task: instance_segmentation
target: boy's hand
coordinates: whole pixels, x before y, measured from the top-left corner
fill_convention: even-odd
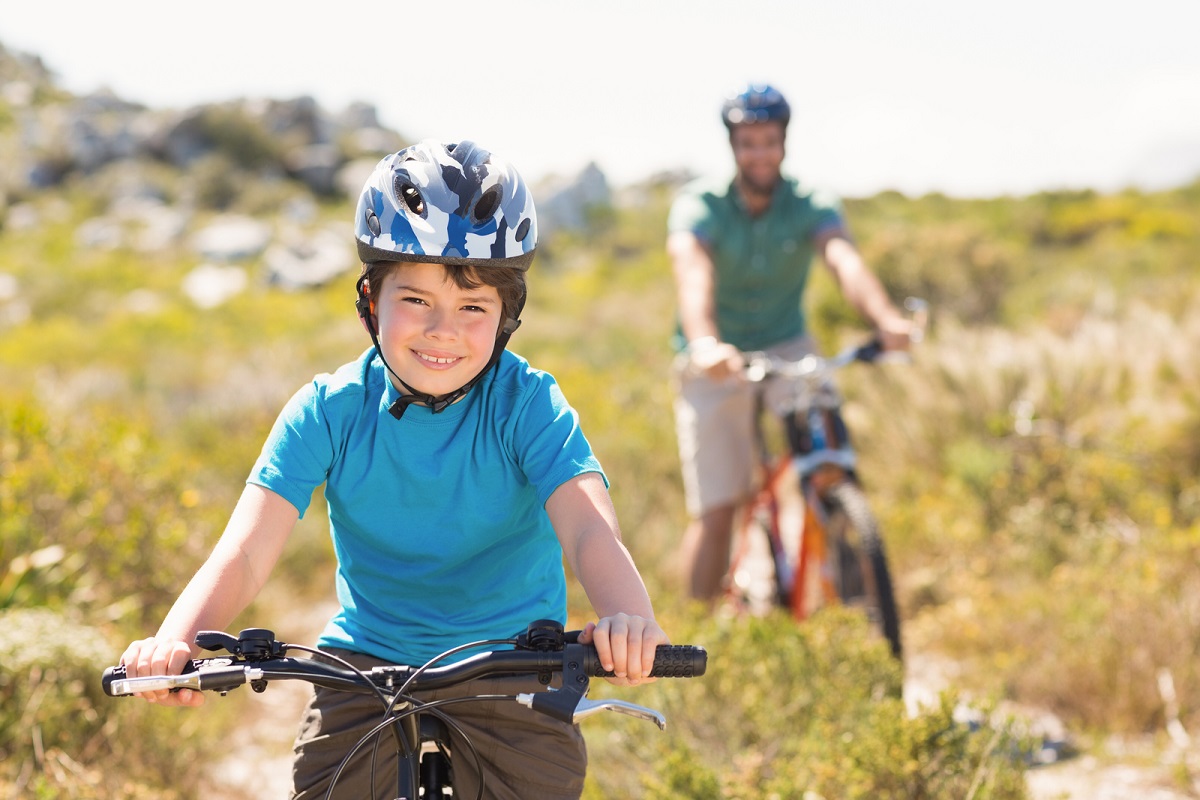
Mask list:
[[[669,639],[654,619],[620,613],[587,624],[578,638],[581,643],[594,645],[605,669],[614,672],[617,677],[606,679],[616,685],[636,685],[657,680],[649,677],[658,645],[669,644]]]
[[[131,678],[159,675],[173,675],[181,673],[191,654],[191,646],[180,640],[162,639],[153,637],[131,643],[122,656],[120,663],[125,666],[126,677]],[[137,694],[149,702],[167,706],[200,706],[205,700],[203,693],[189,689],[181,689],[176,692],[162,690]]]

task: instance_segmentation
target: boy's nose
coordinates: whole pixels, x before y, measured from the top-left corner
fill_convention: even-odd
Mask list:
[[[453,337],[456,333],[457,329],[455,324],[453,314],[444,312],[437,310],[433,310],[428,317],[426,329],[428,335],[440,338],[444,338]]]

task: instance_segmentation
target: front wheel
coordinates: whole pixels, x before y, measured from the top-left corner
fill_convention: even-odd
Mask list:
[[[823,499],[827,515],[828,536],[839,598],[848,606],[865,608],[875,627],[884,637],[896,658],[901,658],[900,624],[891,575],[877,521],[860,486],[847,479],[828,489]]]

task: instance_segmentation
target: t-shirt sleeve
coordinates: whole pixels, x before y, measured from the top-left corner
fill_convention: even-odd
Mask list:
[[[833,231],[842,231],[849,235],[848,229],[844,214],[843,204],[840,197],[826,190],[817,189],[810,196],[809,201],[812,218],[809,237],[814,240],[823,234]]]
[[[310,503],[314,490],[327,480],[333,461],[333,439],[318,386],[313,382],[298,390],[288,402],[277,418],[247,481],[275,492],[290,502],[302,518]]]
[[[607,485],[608,480],[580,426],[578,414],[567,402],[558,384],[550,375],[543,373],[528,386],[520,411],[515,417],[513,440],[517,462],[531,484],[535,487],[539,503],[543,505],[560,485],[577,476],[589,472],[599,473]]]
[[[691,232],[704,241],[711,241],[713,237],[713,218],[711,209],[702,194],[685,188],[675,199],[669,211],[667,223],[669,233],[684,232]]]

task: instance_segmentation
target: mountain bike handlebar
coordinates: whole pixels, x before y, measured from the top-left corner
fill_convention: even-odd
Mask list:
[[[798,360],[790,360],[762,351],[744,352],[743,357],[746,365],[744,375],[747,380],[757,382],[773,376],[797,379],[819,380],[828,373],[854,362],[874,363],[889,360],[910,360],[909,352],[886,350],[880,337],[876,336],[864,343],[850,347],[827,359],[810,353]],[[928,318],[928,307],[925,300],[911,297],[905,300],[904,305],[913,323],[909,341],[915,345],[923,340]]]
[[[542,685],[549,684],[552,673],[563,673],[562,689],[516,696],[517,702],[564,721],[576,721],[602,710],[614,710],[654,720],[662,729],[666,724],[658,712],[614,700],[592,702],[584,700],[589,677],[615,677],[603,668],[595,647],[575,642],[578,632],[564,633],[558,623],[534,622],[526,633],[512,640],[485,642],[478,645],[511,644],[514,649],[483,652],[447,666],[431,666],[437,659],[421,667],[383,666],[363,671],[311,658],[286,657],[288,649],[308,649],[275,640],[272,630],[247,628],[236,637],[220,632],[200,632],[196,644],[207,650],[225,649],[232,655],[192,659],[180,674],[126,678],[123,664],[106,668],[101,676],[104,693],[116,697],[154,691],[187,689],[225,693],[246,683],[260,693],[271,680],[301,680],[328,688],[357,692],[394,694],[443,688],[481,677],[524,674],[538,676]],[[707,653],[704,647],[685,645],[659,645],[650,677],[699,677],[706,672]]]

